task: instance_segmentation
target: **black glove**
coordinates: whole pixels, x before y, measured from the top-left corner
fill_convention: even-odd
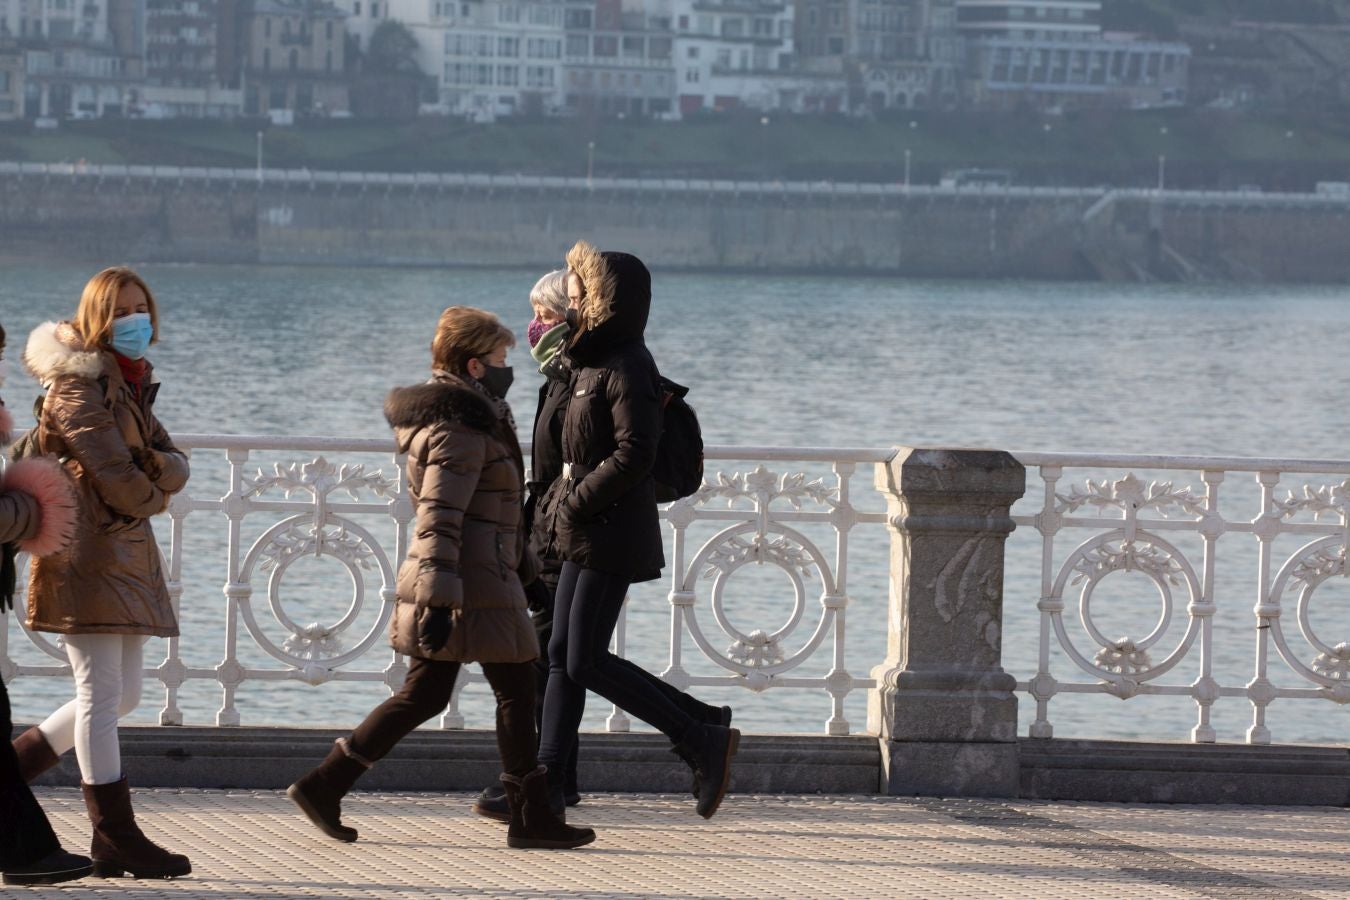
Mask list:
[[[450,609],[445,607],[429,607],[421,613],[417,624],[418,634],[418,647],[431,654],[441,650],[446,646],[453,629]]]
[[[538,613],[551,611],[554,601],[553,591],[547,585],[542,578],[537,578],[524,587],[529,610],[533,613]]]
[[[17,554],[17,547],[13,542],[0,547],[0,614],[4,614],[8,610],[14,610],[14,597],[17,587],[17,567],[15,558]]]

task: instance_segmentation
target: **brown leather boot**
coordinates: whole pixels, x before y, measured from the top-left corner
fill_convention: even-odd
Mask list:
[[[339,738],[323,762],[288,788],[287,795],[300,809],[309,820],[328,836],[344,842],[357,841],[358,830],[341,824],[341,800],[351,789],[359,777],[371,767],[371,763],[352,751],[347,739]]]
[[[168,878],[188,875],[192,870],[187,856],[168,852],[148,839],[135,822],[126,777],[116,782],[99,785],[82,784],[83,795],[94,830],[91,851],[93,874],[100,877],[117,877],[128,873],[135,878]]]
[[[59,758],[38,727],[34,726],[21,733],[13,742],[13,748],[18,758],[20,772],[25,783],[31,783],[42,774],[58,764]]]
[[[542,766],[526,776],[519,777],[504,773],[500,777],[506,790],[510,811],[507,844],[511,848],[570,849],[589,844],[595,840],[595,832],[589,828],[581,828],[568,825],[551,809],[546,769]]]

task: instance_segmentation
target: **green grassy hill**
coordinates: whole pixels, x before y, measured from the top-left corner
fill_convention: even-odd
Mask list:
[[[459,171],[585,176],[591,142],[596,176],[902,181],[905,151],[910,151],[914,182],[936,182],[944,170],[967,167],[1007,167],[1021,184],[1150,186],[1156,182],[1159,155],[1165,155],[1168,185],[1201,188],[1259,184],[1268,190],[1309,188],[1316,180],[1350,180],[1350,121],[1336,116],[1264,117],[1178,110],[1161,112],[1079,114],[1060,117],[925,114],[876,120],[800,118],[705,119],[679,123],[561,120],[520,120],[480,126],[437,118],[396,123],[353,120],[315,122],[275,129],[254,122],[114,121],[63,123],[59,130],[34,132],[23,124],[0,127],[0,160],[254,167],[257,129],[264,126],[264,164],[270,167],[383,171]]]

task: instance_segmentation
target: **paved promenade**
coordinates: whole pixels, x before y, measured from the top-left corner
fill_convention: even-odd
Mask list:
[[[602,898],[813,897],[857,899],[866,897],[1195,898],[1329,898],[1350,896],[1350,811],[1336,808],[1143,806],[828,796],[731,796],[713,821],[699,820],[687,796],[595,794],[572,812],[575,821],[596,826],[600,838],[588,848],[570,852],[507,850],[502,826],[470,814],[468,794],[358,793],[349,798],[347,820],[361,829],[361,840],[352,846],[328,840],[300,819],[279,791],[156,790],[137,792],[137,809],[149,833],[193,858],[194,875],[174,883],[87,879],[61,889],[13,889],[3,896],[273,898],[587,897]],[[79,795],[71,789],[40,789],[39,796],[69,848],[87,847],[87,825]]]

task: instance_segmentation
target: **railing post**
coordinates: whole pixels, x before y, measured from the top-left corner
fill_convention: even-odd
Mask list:
[[[878,687],[869,696],[869,729],[881,739],[883,763],[881,790],[891,795],[1016,796],[1018,787],[1017,703],[1014,677],[1001,668],[1004,543],[1014,526],[1009,509],[1025,493],[1025,468],[1004,451],[903,448],[889,464],[877,468],[877,486],[887,497],[891,545],[888,655],[884,663],[872,671]]]

